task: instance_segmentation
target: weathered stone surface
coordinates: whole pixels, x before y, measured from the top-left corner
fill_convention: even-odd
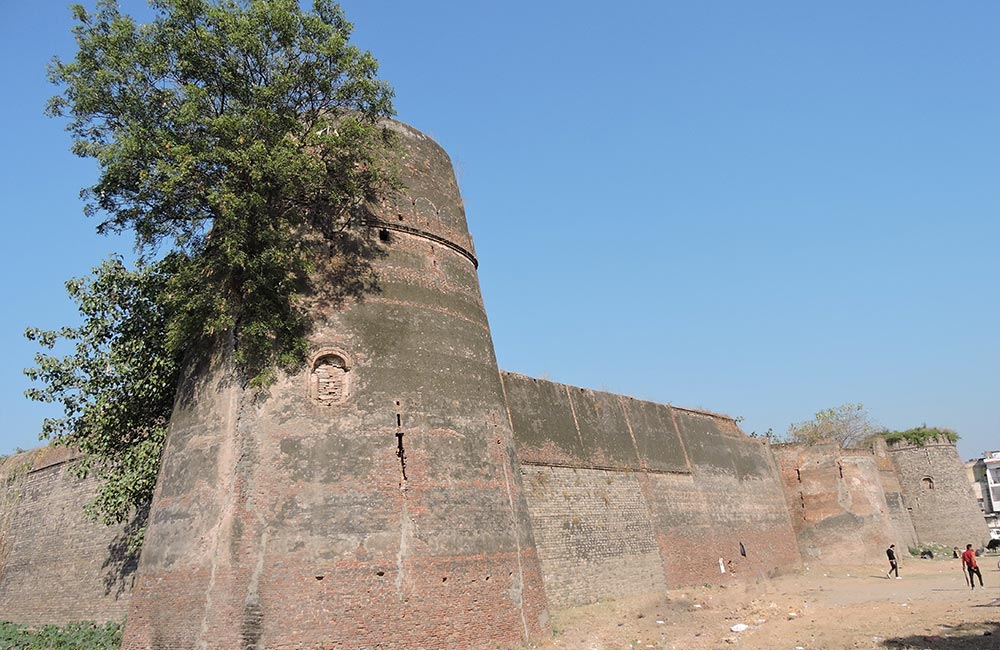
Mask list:
[[[885,548],[894,543],[901,554],[915,542],[911,527],[909,533],[898,529],[893,510],[887,502],[886,490],[875,454],[869,449],[846,450],[833,443],[812,446],[788,444],[772,446],[784,480],[786,497],[802,556],[805,562],[827,564],[857,564],[865,562],[886,562]]]
[[[404,198],[378,215],[378,228],[387,230],[385,257],[376,261],[381,291],[318,314],[311,335],[315,366],[279,380],[258,400],[233,383],[225,349],[220,345],[209,363],[186,377],[172,423],[124,642],[124,648],[442,648],[489,648],[544,636],[548,628],[546,602],[505,405],[460,196],[446,154],[425,135],[397,123],[403,147]],[[321,375],[343,366],[343,393],[321,389]],[[325,364],[334,355],[344,363]]]
[[[933,543],[964,548],[966,544],[972,544],[974,548],[981,548],[989,539],[989,532],[954,444],[943,438],[934,440],[923,446],[916,446],[903,442],[888,445],[887,452],[896,470],[905,507],[909,511],[919,544]]]
[[[124,551],[124,527],[109,527],[91,520],[84,514],[84,505],[93,498],[96,485],[93,478],[79,479],[74,472],[74,463],[80,456],[68,447],[47,447],[0,459],[0,619],[25,624],[51,623],[58,624],[82,620],[121,621],[127,611],[136,561]]]
[[[567,386],[510,373],[502,373],[534,530],[549,602],[558,607],[582,604],[609,597],[664,592],[666,588],[699,583],[751,579],[798,567],[800,557],[776,468],[766,446],[742,434],[732,419],[708,413],[655,404],[618,395]]]

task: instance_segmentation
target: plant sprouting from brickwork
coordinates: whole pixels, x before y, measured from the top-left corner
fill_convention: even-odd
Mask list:
[[[788,430],[787,437],[789,442],[811,445],[826,441],[836,442],[842,448],[856,447],[871,439],[880,429],[871,422],[867,409],[861,403],[856,404],[846,404],[833,408],[829,408],[816,413],[814,419],[791,425]]]
[[[42,435],[77,445],[89,455],[85,465],[102,473],[105,482],[94,509],[113,522],[148,503],[182,356],[219,339],[231,340],[239,380],[259,388],[268,385],[278,367],[293,367],[305,358],[307,325],[306,304],[322,288],[320,299],[334,302],[378,289],[372,261],[382,252],[364,224],[371,207],[395,191],[397,184],[389,162],[394,139],[381,120],[393,113],[390,86],[378,79],[376,59],[348,43],[352,27],[332,0],[315,0],[313,11],[304,11],[297,0],[149,0],[156,17],[145,25],[120,12],[116,0],[99,0],[93,13],[75,4],[77,55],[70,61],[53,60],[49,73],[62,91],[49,102],[49,115],[67,117],[75,153],[98,162],[98,181],[83,191],[86,214],[99,219],[97,231],[133,233],[137,260],[130,269],[118,257],[95,269],[89,279],[69,282],[69,292],[81,309],[82,326],[27,333],[44,347],[28,375],[45,386],[28,392],[30,398],[62,404],[65,417],[46,421]],[[58,357],[60,339],[75,347],[69,355]]]
[[[933,440],[944,439],[952,443],[956,443],[960,436],[955,431],[945,428],[931,427],[923,426],[913,428],[903,431],[885,431],[881,433],[887,442],[891,443],[904,441],[917,446],[924,446]]]
[[[183,350],[171,349],[163,335],[170,317],[169,302],[163,298],[179,257],[172,255],[135,271],[128,270],[119,258],[110,259],[92,271],[91,277],[67,281],[67,288],[83,319],[82,325],[51,331],[30,328],[25,335],[50,352],[61,339],[72,342],[71,353],[61,357],[44,351],[36,354],[36,367],[25,370],[29,378],[43,385],[25,392],[30,399],[61,405],[62,417],[44,419],[41,436],[79,448],[85,454],[78,468],[81,473],[96,472],[102,486],[90,508],[92,514],[108,524],[126,522],[135,512],[144,512],[155,483],[161,449],[170,416]],[[131,546],[136,546],[142,537],[136,537]]]

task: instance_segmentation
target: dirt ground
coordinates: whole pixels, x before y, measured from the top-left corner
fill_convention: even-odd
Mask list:
[[[725,587],[710,585],[673,591],[666,597],[610,601],[555,613],[553,617],[554,638],[536,647],[540,650],[598,650],[641,649],[714,650],[722,647],[743,650],[925,650],[1000,650],[1000,573],[997,556],[986,555],[979,559],[986,588],[969,589],[957,559],[904,559],[900,566],[901,580],[885,578],[886,565],[830,569],[814,568],[751,585]],[[743,631],[732,631],[739,624],[747,626]]]

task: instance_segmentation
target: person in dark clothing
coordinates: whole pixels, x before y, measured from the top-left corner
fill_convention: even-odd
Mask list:
[[[886,551],[887,556],[890,564],[890,569],[887,574],[887,578],[891,578],[894,571],[895,572],[896,578],[899,579],[898,564],[894,549],[894,544],[892,543]]]
[[[974,576],[978,576],[981,587],[984,587],[981,573],[976,560],[975,553],[972,549],[972,545],[967,543],[966,551],[962,553],[962,566],[968,571],[970,587],[974,590]]]

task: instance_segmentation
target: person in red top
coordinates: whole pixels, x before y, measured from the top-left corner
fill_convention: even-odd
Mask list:
[[[978,576],[981,587],[984,587],[981,573],[977,563],[975,553],[972,549],[972,545],[968,543],[966,549],[961,556],[963,568],[968,571],[969,581],[973,591],[974,589],[974,576]]]

